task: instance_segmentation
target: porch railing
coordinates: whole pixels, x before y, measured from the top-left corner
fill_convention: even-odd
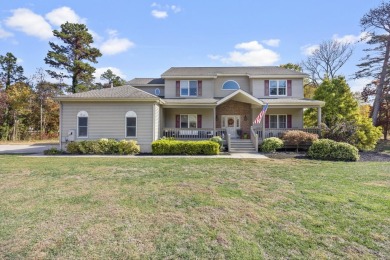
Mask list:
[[[261,140],[272,137],[281,137],[285,131],[297,130],[309,133],[317,134],[320,135],[320,129],[318,128],[291,128],[279,129],[275,129],[269,128],[264,130],[264,133],[263,130],[260,128],[254,128],[253,130],[258,136],[259,140]]]
[[[217,129],[209,128],[184,128],[186,129],[180,128],[163,128],[163,136],[166,137],[171,137],[176,139],[197,140],[201,140],[208,139],[215,136],[221,136],[225,141],[226,137],[226,130],[217,128]]]
[[[251,140],[255,148],[256,152],[258,152],[258,150],[259,136],[256,132],[252,126],[251,129]]]

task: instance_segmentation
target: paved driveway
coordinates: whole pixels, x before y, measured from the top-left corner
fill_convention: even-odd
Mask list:
[[[58,149],[60,145],[48,144],[35,144],[27,145],[29,144],[23,145],[15,145],[11,144],[13,145],[0,145],[0,154],[43,154],[43,151],[51,148],[54,147]]]

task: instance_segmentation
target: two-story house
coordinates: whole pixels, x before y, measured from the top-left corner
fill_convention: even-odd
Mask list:
[[[129,85],[68,95],[59,97],[60,105],[60,139],[63,146],[66,142],[101,138],[132,139],[137,140],[141,147],[141,152],[151,152],[151,142],[165,136],[180,139],[207,139],[213,136],[218,135],[228,140],[250,137],[254,145],[265,138],[272,136],[278,136],[283,132],[290,129],[296,129],[313,132],[318,132],[318,128],[307,129],[303,128],[303,109],[308,108],[317,108],[318,114],[318,122],[321,123],[321,108],[325,102],[303,98],[303,81],[307,74],[278,67],[268,67],[173,67],[162,74],[160,78],[136,78],[128,82]],[[255,125],[254,121],[267,103],[268,108],[260,123]]]

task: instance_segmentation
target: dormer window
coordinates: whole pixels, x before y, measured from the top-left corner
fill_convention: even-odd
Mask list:
[[[231,80],[226,81],[222,86],[222,89],[225,90],[236,90],[240,89],[240,88],[239,84],[235,81]]]

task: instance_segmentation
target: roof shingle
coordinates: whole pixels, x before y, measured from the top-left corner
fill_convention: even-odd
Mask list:
[[[141,85],[152,85],[150,84],[157,85],[163,85],[165,82],[166,81],[162,78],[134,78],[127,83],[130,85],[138,86]]]
[[[124,99],[122,98],[129,99],[160,99],[156,96],[151,94],[144,91],[128,85],[124,85],[126,86],[122,86],[97,90],[93,90],[85,92],[77,93],[68,95],[58,96],[57,99],[90,99],[88,98],[95,99]]]
[[[253,76],[279,75],[287,76],[288,75],[295,76],[299,76],[306,77],[307,74],[288,69],[283,68],[276,66],[253,66],[247,67],[242,66],[238,67],[172,67],[163,73],[162,77],[199,76],[214,76],[226,74],[233,75],[233,74]]]

